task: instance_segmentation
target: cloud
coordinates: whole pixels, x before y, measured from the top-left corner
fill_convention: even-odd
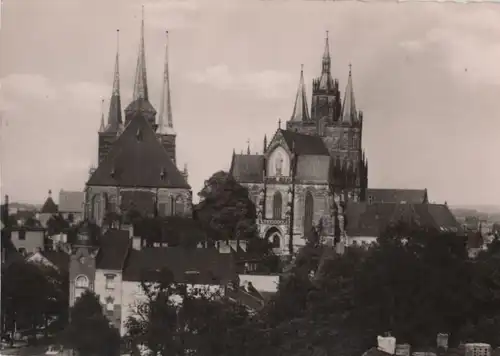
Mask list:
[[[230,70],[227,65],[221,64],[208,67],[203,71],[191,72],[188,76],[190,80],[197,84],[201,84],[208,85],[220,90],[240,90],[253,92],[256,96],[267,99],[271,99],[282,98],[284,94],[287,96],[289,92],[282,90],[293,84],[294,80],[293,76],[287,72],[272,70],[267,70],[252,72],[235,73]]]

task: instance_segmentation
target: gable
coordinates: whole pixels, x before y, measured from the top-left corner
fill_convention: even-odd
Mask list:
[[[264,159],[263,155],[254,155],[234,154],[231,166],[230,173],[238,183],[263,183],[263,177]]]
[[[276,175],[283,176],[290,176],[290,153],[282,146],[280,145],[275,147],[271,152],[270,150],[269,157],[267,163],[267,175],[273,177],[278,176]]]
[[[87,186],[108,186],[131,187],[160,188],[180,188],[191,189],[184,177],[172,161],[167,152],[158,140],[152,128],[142,115],[136,115],[128,124],[123,132],[113,145],[110,151],[87,182]]]
[[[329,153],[321,137],[312,135],[308,135],[288,130],[278,129],[269,145],[270,150],[277,146],[281,146],[290,152],[293,152],[298,155],[325,155],[329,156]]]

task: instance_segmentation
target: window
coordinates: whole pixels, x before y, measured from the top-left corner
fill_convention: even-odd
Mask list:
[[[88,289],[89,285],[89,280],[86,276],[80,275],[75,280],[75,300],[77,299]]]
[[[276,176],[282,176],[283,161],[283,157],[281,155],[277,155],[276,160],[276,167],[275,165],[276,172]]]
[[[106,275],[105,278],[106,276],[105,288],[109,290],[113,290],[115,287],[115,275]]]
[[[110,296],[108,296],[105,301],[106,303],[106,310],[109,311],[114,311],[114,299]]]
[[[314,204],[314,200],[312,195],[310,191],[309,190],[306,194],[304,206],[304,234],[306,235],[310,233],[313,226]]]
[[[275,234],[272,238],[272,247],[275,248],[279,248],[280,246],[280,236],[277,234]]]
[[[25,240],[26,238],[26,231],[24,230],[19,230],[18,233],[18,239],[21,240]]]
[[[373,202],[373,196],[370,195],[368,198],[368,204],[372,204]]]
[[[278,191],[276,192],[275,193],[273,199],[273,219],[282,219],[282,197],[280,192]]]

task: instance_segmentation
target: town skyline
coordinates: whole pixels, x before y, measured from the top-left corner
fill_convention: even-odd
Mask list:
[[[311,81],[320,71],[325,32],[329,31],[333,75],[338,79],[343,93],[351,63],[357,107],[365,113],[363,145],[369,162],[369,187],[428,188],[431,201],[455,204],[492,204],[500,200],[499,169],[493,163],[492,154],[500,149],[496,134],[500,128],[500,106],[494,95],[500,88],[500,70],[495,65],[500,59],[500,47],[494,41],[500,34],[500,11],[487,4],[465,9],[461,4],[331,3],[300,3],[176,1],[172,2],[144,1],[147,70],[151,102],[159,111],[166,29],[170,32],[169,54],[174,127],[177,133],[178,167],[187,163],[194,197],[210,174],[222,169],[227,170],[233,150],[246,152],[246,141],[250,140],[251,153],[262,152],[264,134],[276,131],[280,117],[283,127],[292,112],[302,63],[310,106]],[[5,1],[2,37],[1,154],[2,196],[7,193],[13,201],[36,203],[44,201],[50,188],[56,197],[59,190],[80,190],[84,188],[90,166],[97,164],[97,134],[101,118],[101,98],[105,99],[104,115],[106,120],[111,91],[116,43],[116,29],[120,28],[120,63],[122,106],[130,104],[138,46],[141,6],[134,2],[106,2],[95,11],[98,2],[46,3]],[[256,29],[251,19],[259,16],[259,25]],[[23,26],[17,25],[20,18],[28,19]],[[279,26],[272,20],[280,13]],[[301,18],[305,28],[295,26]]]

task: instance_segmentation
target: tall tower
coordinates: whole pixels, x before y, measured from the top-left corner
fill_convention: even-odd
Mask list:
[[[168,36],[168,31],[166,31],[165,61],[164,66],[163,87],[159,113],[157,134],[163,146],[174,163],[176,163],[176,134],[173,125],[173,119],[171,103],[170,81],[169,76],[168,45],[169,47]]]
[[[119,65],[119,30],[117,30],[117,48],[115,62],[113,85],[108,116],[107,125],[104,124],[104,111],[103,109],[101,120],[101,126],[99,131],[98,154],[98,162],[100,163],[106,156],[111,148],[112,145],[121,131],[123,125],[121,109],[120,84]]]
[[[156,111],[149,101],[147,77],[144,34],[144,5],[142,11],[141,29],[139,49],[135,76],[133,97],[133,101],[129,104],[125,110],[125,125],[127,125],[134,116],[138,114],[143,115],[156,131]]]
[[[326,33],[324,53],[322,58],[321,75],[317,78],[313,79],[312,87],[311,117],[317,124],[321,120],[328,122],[337,121],[340,115],[341,105],[339,87],[338,81],[333,79],[331,72],[331,59],[329,45],[328,30]]]

